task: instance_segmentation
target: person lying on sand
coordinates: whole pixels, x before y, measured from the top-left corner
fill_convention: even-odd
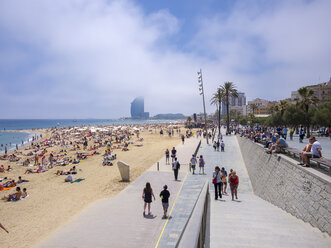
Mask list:
[[[24,179],[24,181],[20,175],[18,178],[18,181],[15,183],[20,184],[25,182],[29,182],[29,181]]]
[[[34,169],[27,169],[24,174],[37,173],[41,173],[47,171],[41,168],[43,167],[39,164],[38,168]]]
[[[10,180],[10,181],[5,182],[7,183],[1,184],[0,185],[0,190],[4,189],[5,188],[15,187],[16,185],[15,181],[14,180]]]

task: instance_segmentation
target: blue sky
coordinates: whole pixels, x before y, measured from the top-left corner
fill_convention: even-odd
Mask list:
[[[213,0],[197,1],[151,0],[139,1],[127,0],[123,1],[97,0],[33,0],[29,1],[5,0],[0,2],[0,99],[3,106],[0,110],[0,118],[112,118],[129,116],[131,102],[137,96],[145,96],[145,110],[154,115],[160,113],[179,113],[189,114],[202,111],[201,97],[199,96],[196,72],[202,68],[208,112],[213,112],[215,108],[207,103],[219,85],[227,81],[234,82],[239,91],[245,92],[248,100],[258,97],[271,100],[277,100],[289,97],[291,92],[305,85],[328,81],[331,76],[331,39],[329,11],[331,7],[331,0],[253,0],[247,1]]]

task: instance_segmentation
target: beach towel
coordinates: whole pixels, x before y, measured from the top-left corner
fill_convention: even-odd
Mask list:
[[[11,201],[8,202],[16,202],[24,199],[29,197],[29,195],[25,196],[27,197],[20,197],[20,199],[16,200],[12,199]]]
[[[71,182],[71,183],[80,182],[86,179],[80,178],[78,179],[77,179]]]
[[[5,191],[13,188],[15,187],[7,187],[9,188],[3,188],[1,191],[0,189],[0,193],[2,191]]]

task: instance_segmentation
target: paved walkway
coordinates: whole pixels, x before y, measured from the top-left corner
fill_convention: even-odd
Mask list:
[[[155,247],[165,223],[168,220],[162,219],[163,211],[159,194],[162,189],[164,184],[167,184],[171,194],[169,210],[170,210],[183,183],[183,181],[189,170],[188,163],[197,146],[200,139],[192,138],[185,140],[185,144],[176,147],[179,160],[181,164],[181,169],[179,175],[179,181],[175,181],[173,173],[170,165],[165,165],[165,157],[159,161],[161,171],[157,171],[157,164],[153,165],[150,170],[147,171],[133,182],[115,197],[100,201],[94,204],[59,230],[50,238],[38,247],[50,248],[54,247],[69,248],[80,247],[78,248],[103,247]],[[143,188],[148,180],[151,183],[156,199],[151,205],[152,214],[154,215],[143,217],[143,201],[141,197]],[[174,216],[169,222],[175,219]]]
[[[239,176],[240,182],[237,201],[232,201],[229,188],[228,191],[229,195],[225,195],[221,200],[214,201],[214,188],[211,182],[210,185],[211,213],[210,216],[210,247],[236,247],[240,248],[249,247],[278,247],[315,247],[322,248],[331,247],[331,238],[309,224],[302,221],[296,218],[277,207],[269,203],[254,195],[237,140],[235,136],[225,136],[224,141],[226,145],[225,152],[214,152],[212,147],[203,146],[199,153],[203,153],[207,164],[207,172],[210,176],[215,165],[225,168],[228,172],[231,168],[235,170]]]
[[[317,247],[322,248],[331,246],[331,238],[327,235],[269,203],[254,195],[242,156],[235,136],[224,136],[225,145],[225,152],[215,152],[212,147],[203,141],[197,155],[203,155],[206,161],[205,174],[192,175],[189,171],[189,160],[200,139],[193,138],[185,140],[185,144],[177,147],[178,159],[181,164],[181,171],[179,175],[179,181],[174,181],[171,166],[165,164],[165,157],[159,161],[159,171],[157,171],[157,163],[115,197],[101,201],[93,205],[57,232],[39,247],[61,247],[65,248],[76,247],[176,247],[195,206],[197,200],[206,181],[209,182],[211,200],[210,209],[210,234],[207,238],[207,247],[264,247]],[[228,171],[232,168],[237,171],[240,178],[238,201],[231,201],[231,197],[227,195],[215,202],[214,197],[214,188],[211,182],[211,175],[216,165],[223,167]],[[143,202],[140,196],[147,180],[151,183],[157,200],[151,204],[153,215],[144,218],[142,214]],[[161,202],[158,196],[164,184],[167,184],[171,193],[169,211],[171,210],[171,219],[162,219],[162,209]]]

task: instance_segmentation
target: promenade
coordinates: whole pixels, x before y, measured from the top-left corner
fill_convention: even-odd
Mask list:
[[[139,177],[115,197],[98,201],[68,222],[68,224],[56,232],[39,246],[45,248],[70,248],[77,247],[81,248],[100,247],[155,247],[160,237],[162,231],[167,220],[162,218],[163,212],[161,201],[159,194],[166,183],[171,194],[168,214],[173,205],[177,195],[189,170],[188,163],[200,140],[195,138],[185,139],[185,144],[177,147],[177,157],[181,164],[181,169],[178,177],[179,181],[175,181],[171,165],[166,165],[164,156],[160,159],[159,164],[160,171],[157,171],[157,164],[155,164],[147,171]],[[142,192],[146,182],[150,182],[153,189],[156,200],[151,205],[152,215],[143,217],[143,205]],[[169,222],[176,219],[173,216]],[[173,148],[169,146],[169,151]],[[194,205],[194,200],[192,210]]]
[[[205,174],[199,174],[198,165],[195,176],[190,173],[188,163],[200,140],[194,137],[185,140],[185,144],[176,147],[181,167],[178,181],[174,181],[173,173],[170,165],[166,165],[164,156],[159,162],[159,172],[156,164],[133,182],[128,187],[115,197],[97,202],[76,217],[38,247],[117,247],[194,247],[183,245],[182,241],[195,241],[197,233],[184,232],[196,207],[197,200],[202,197],[202,189],[207,181],[210,194],[206,241],[205,247],[276,247],[311,247],[326,248],[331,246],[330,236],[296,218],[268,202],[254,195],[248,174],[235,136],[224,136],[225,152],[215,152],[212,146],[206,144],[204,139],[197,155],[203,155],[206,162]],[[232,201],[229,188],[227,189],[228,195],[223,195],[222,199],[214,200],[214,187],[211,181],[212,173],[216,165],[227,168],[228,173],[231,168],[235,170],[240,178],[240,183],[238,193],[239,200]],[[141,199],[142,191],[147,181],[151,183],[156,199],[152,204],[152,215],[143,217],[143,200]],[[170,219],[162,219],[162,208],[159,194],[164,184],[167,184],[171,194],[169,209]]]
[[[224,195],[221,200],[214,201],[214,187],[210,182],[210,247],[226,247],[231,248],[238,247],[268,247],[272,248],[287,247],[311,247],[326,248],[331,246],[331,239],[329,235],[296,218],[288,213],[255,195],[254,194],[236,137],[232,135],[223,137],[224,141],[226,145],[225,152],[214,152],[212,147],[203,146],[200,151],[204,156],[206,161],[208,174],[212,173],[213,167],[217,165],[225,168],[228,172],[231,168],[236,171],[240,179],[240,184],[238,190],[238,200],[231,201],[230,190],[228,187],[228,195]]]

